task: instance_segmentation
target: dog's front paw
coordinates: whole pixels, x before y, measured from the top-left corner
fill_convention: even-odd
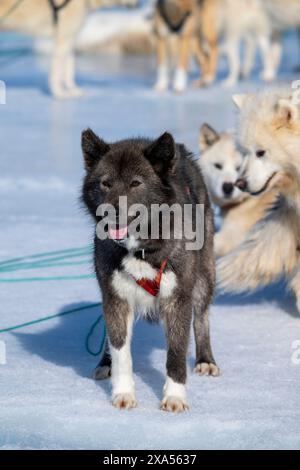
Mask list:
[[[133,394],[127,393],[121,393],[116,395],[115,395],[112,402],[114,407],[115,407],[121,410],[122,409],[126,409],[128,410],[136,407],[137,406],[137,402]]]
[[[229,89],[235,87],[237,84],[237,79],[232,77],[230,77],[226,79],[222,82],[223,87]]]
[[[67,93],[69,98],[74,98],[81,97],[85,96],[85,91],[82,89],[76,86],[74,86],[67,89]]]
[[[187,87],[187,75],[185,70],[181,69],[177,69],[174,79],[173,88],[176,93],[181,93],[185,91]]]
[[[182,412],[189,410],[189,406],[187,402],[181,397],[171,396],[166,396],[162,401],[160,406],[161,410],[171,412],[177,413]]]
[[[216,364],[212,363],[201,362],[197,364],[194,370],[196,373],[202,376],[209,376],[218,377],[220,374],[220,370],[218,366]]]

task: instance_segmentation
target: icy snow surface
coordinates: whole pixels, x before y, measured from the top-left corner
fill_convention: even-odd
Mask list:
[[[211,327],[215,354],[223,375],[217,379],[193,376],[194,346],[190,347],[188,393],[191,409],[189,413],[174,416],[160,411],[159,406],[164,380],[165,346],[162,328],[142,322],[136,324],[133,345],[134,368],[139,407],[131,412],[119,412],[110,406],[110,382],[96,383],[89,377],[97,359],[89,356],[84,347],[86,334],[99,313],[96,308],[0,336],[7,349],[7,365],[0,365],[0,449],[123,449],[300,448],[300,365],[294,365],[291,360],[293,342],[300,339],[300,319],[295,309],[294,301],[280,285],[251,296],[217,298],[212,308]],[[78,82],[87,89],[85,98],[66,102],[55,101],[47,94],[46,87],[48,59],[36,58],[30,54],[29,43],[6,35],[2,42],[5,51],[24,46],[27,54],[20,58],[0,57],[0,77],[8,86],[7,105],[0,107],[1,130],[0,183],[0,261],[23,255],[88,245],[92,238],[92,225],[80,207],[78,196],[83,174],[80,140],[81,130],[89,126],[108,140],[140,135],[157,136],[165,130],[173,132],[177,140],[185,143],[197,153],[198,128],[205,120],[220,129],[233,129],[235,120],[229,92],[216,85],[206,90],[190,90],[180,97],[169,93],[158,95],[151,90],[155,75],[154,61],[150,59],[101,57],[81,58],[78,62]],[[1,296],[0,329],[48,315],[99,301],[99,293],[95,280],[0,284]],[[296,38],[292,35],[287,39],[281,79],[289,80],[298,76],[292,71],[297,64],[298,52]],[[92,266],[80,265],[76,267],[51,268],[46,275],[87,274],[92,272]],[[257,69],[251,81],[242,84],[238,90],[254,90],[259,86]],[[13,273],[10,277],[33,276],[32,271]],[[226,66],[222,63],[219,80],[224,76]],[[33,275],[45,275],[45,270],[38,270]]]

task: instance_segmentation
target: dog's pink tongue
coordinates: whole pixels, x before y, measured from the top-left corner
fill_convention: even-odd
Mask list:
[[[128,231],[128,226],[117,229],[109,228],[109,232],[110,238],[116,240],[120,240],[124,239],[127,235]]]

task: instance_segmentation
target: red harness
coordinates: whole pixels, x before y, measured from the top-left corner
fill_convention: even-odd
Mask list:
[[[154,280],[152,280],[144,278],[140,279],[136,279],[134,278],[136,283],[147,292],[154,297],[157,297],[160,291],[160,287],[162,275],[164,272],[166,268],[168,261],[166,258],[161,264],[160,268]]]

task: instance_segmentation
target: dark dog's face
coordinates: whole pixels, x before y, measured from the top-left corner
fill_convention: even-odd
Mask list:
[[[176,147],[172,136],[166,133],[154,142],[139,140],[129,140],[108,144],[95,135],[90,129],[82,133],[82,147],[87,175],[84,184],[83,198],[92,215],[96,218],[96,212],[100,205],[108,204],[115,208],[117,217],[121,215],[120,198],[125,196],[128,209],[136,204],[142,205],[148,209],[149,213],[152,205],[166,203],[171,196],[168,181],[172,175],[176,162]],[[110,238],[122,242],[128,235],[128,225],[131,221],[129,216],[125,222],[116,221],[115,226],[110,228]]]

